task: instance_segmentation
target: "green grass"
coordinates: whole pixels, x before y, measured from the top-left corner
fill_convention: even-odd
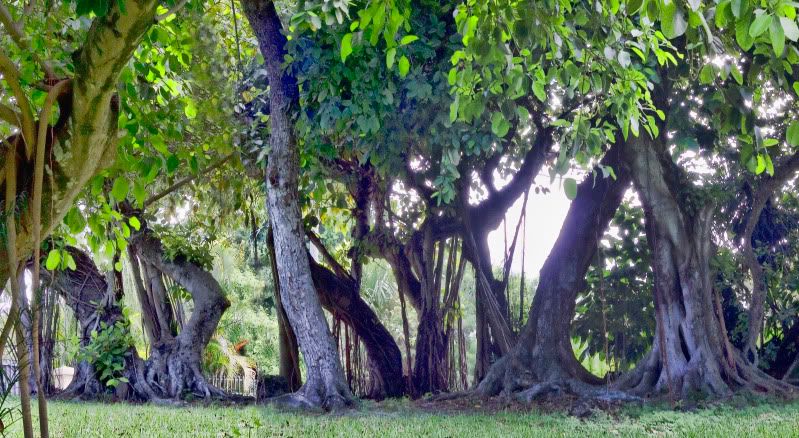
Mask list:
[[[663,408],[629,408],[611,416],[601,412],[586,420],[581,420],[562,414],[544,414],[534,410],[524,413],[478,413],[436,414],[420,411],[403,402],[380,404],[364,403],[361,408],[341,415],[313,415],[277,412],[270,408],[250,406],[244,407],[169,407],[146,405],[108,404],[66,402],[51,402],[49,406],[51,435],[55,437],[162,437],[277,436],[290,437],[341,436],[402,436],[469,437],[492,436],[502,437],[525,436],[545,437],[566,436],[610,436],[769,437],[799,437],[799,403],[782,405],[768,404],[737,409],[729,406],[720,406],[689,412],[677,412]],[[21,425],[18,421],[12,427],[7,436],[21,436]]]

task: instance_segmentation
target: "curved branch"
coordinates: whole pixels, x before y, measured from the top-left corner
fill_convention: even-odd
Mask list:
[[[529,188],[538,172],[545,162],[554,142],[552,136],[555,128],[545,127],[537,133],[535,140],[527,153],[521,166],[507,185],[491,194],[488,199],[477,205],[467,207],[473,225],[478,229],[487,230],[496,228],[504,218],[505,213],[522,194]]]
[[[20,126],[25,144],[27,158],[30,159],[33,152],[33,147],[35,139],[35,124],[30,103],[19,82],[19,71],[1,48],[0,51],[0,73],[2,73],[3,77],[11,88],[18,107],[21,111],[22,126]]]
[[[195,180],[205,176],[209,173],[219,168],[236,154],[232,153],[218,160],[208,167],[202,172],[197,174],[188,176],[182,179],[171,186],[144,201],[143,208],[145,209],[173,192],[194,181]]]
[[[21,122],[21,114],[16,113],[14,110],[7,106],[0,103],[0,120],[3,120],[10,124],[14,126],[18,126]]]
[[[45,73],[46,77],[51,78],[55,78],[56,77],[51,65],[40,57],[36,52],[31,50],[29,41],[23,30],[14,21],[8,8],[4,5],[0,3],[0,21],[18,47],[24,51],[30,53],[35,61],[40,64]]]
[[[755,253],[752,237],[756,227],[760,220],[761,214],[767,203],[777,189],[784,184],[799,171],[799,152],[797,152],[777,166],[772,177],[766,179],[757,189],[752,198],[752,209],[747,219],[741,243],[741,248],[744,258],[746,267],[750,272],[753,282],[750,305],[748,311],[748,323],[747,343],[744,349],[745,358],[756,365],[757,361],[757,341],[761,334],[765,299],[767,293],[763,271]]]
[[[156,16],[155,21],[159,22],[163,21],[168,18],[172,15],[175,14],[185,7],[189,0],[182,0],[177,3],[170,9],[166,13]]]

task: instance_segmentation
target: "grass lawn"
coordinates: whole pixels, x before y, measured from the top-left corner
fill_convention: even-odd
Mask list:
[[[768,437],[799,437],[799,403],[785,404],[767,404],[742,408],[719,406],[688,412],[678,412],[665,408],[626,408],[611,415],[601,412],[594,414],[590,419],[582,420],[559,413],[526,412],[474,413],[434,413],[414,407],[407,402],[393,401],[380,404],[365,402],[359,408],[344,414],[332,415],[314,415],[278,412],[270,408],[250,406],[245,407],[191,406],[182,407],[64,402],[50,402],[49,407],[51,436],[58,437],[178,437],[259,436],[307,437],[318,436],[364,436],[373,437],[396,436],[474,437],[483,436],[509,437],[514,436],[552,437],[561,436],[615,436]],[[6,436],[21,436],[21,424],[16,421]]]

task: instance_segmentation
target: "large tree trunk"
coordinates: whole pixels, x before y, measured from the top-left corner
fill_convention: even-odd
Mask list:
[[[60,271],[42,271],[42,279],[64,298],[65,302],[72,310],[79,324],[80,336],[80,347],[85,348],[91,340],[91,332],[101,330],[101,323],[109,327],[124,319],[120,306],[109,296],[111,292],[104,277],[87,254],[75,248],[67,248],[75,261],[77,269]],[[84,360],[77,363],[72,383],[56,397],[67,399],[98,399],[108,392],[106,386],[99,380],[99,374],[89,362]],[[143,376],[140,372],[144,367],[134,348],[130,347],[126,354],[124,376],[130,381],[129,385],[123,383],[113,391],[115,396],[122,399],[143,400],[148,399],[152,388],[142,388]]]
[[[440,392],[448,390],[446,336],[442,309],[440,301],[441,293],[441,278],[444,259],[444,253],[445,245],[443,241],[439,242],[437,251],[431,228],[424,224],[421,236],[417,233],[411,239],[407,247],[411,249],[410,253],[415,256],[410,259],[421,280],[422,300],[415,349],[415,359],[413,379],[414,389],[417,395]]]
[[[284,307],[296,335],[308,370],[306,382],[299,391],[280,400],[286,404],[301,407],[320,407],[327,410],[340,408],[351,404],[352,396],[347,384],[333,337],[328,327],[313,284],[301,220],[298,191],[299,158],[293,131],[293,112],[298,103],[297,81],[283,70],[286,40],[273,2],[269,0],[244,0],[243,8],[258,41],[265,62],[270,88],[270,109],[271,147],[266,172],[269,216],[274,232],[276,258]]]
[[[278,321],[279,353],[279,375],[285,379],[290,392],[296,392],[301,386],[301,374],[299,360],[299,351],[296,336],[288,320],[282,301],[280,290],[280,284],[274,244],[274,238],[272,229],[270,226],[267,235],[267,244],[274,287],[275,306]]]
[[[511,352],[495,363],[476,389],[483,397],[524,390],[520,397],[529,398],[542,394],[543,389],[557,386],[564,389],[583,393],[589,384],[599,384],[601,380],[587,372],[576,359],[571,345],[570,326],[573,318],[577,294],[585,288],[585,276],[596,250],[599,241],[621,202],[623,195],[629,186],[630,178],[626,168],[621,165],[621,146],[617,145],[610,149],[603,160],[603,164],[614,167],[617,179],[588,176],[579,186],[559,235],[540,273],[539,283],[529,313],[528,320]]]
[[[739,388],[782,394],[792,392],[788,385],[771,378],[744,360],[734,349],[728,340],[721,313],[721,307],[714,291],[709,262],[713,255],[711,229],[713,205],[700,205],[684,197],[694,189],[682,180],[679,170],[672,161],[662,139],[652,141],[637,137],[629,142],[627,157],[635,185],[641,198],[646,218],[647,238],[652,251],[654,274],[654,292],[657,329],[652,351],[638,364],[635,370],[618,382],[618,387],[642,395],[652,395],[667,391],[673,396],[683,398],[697,394],[715,397],[726,396]]]
[[[133,238],[131,243],[140,259],[148,265],[148,270],[154,269],[170,277],[191,295],[194,306],[191,316],[179,334],[174,337],[170,336],[162,337],[160,344],[154,344],[151,349],[151,356],[147,361],[146,375],[149,383],[158,388],[165,398],[179,398],[187,391],[206,398],[213,396],[224,397],[224,392],[209,385],[201,371],[202,357],[205,349],[212,337],[224,312],[230,305],[221,287],[211,274],[201,267],[179,255],[173,260],[165,259],[160,242],[147,231]]]
[[[401,353],[393,337],[380,321],[377,315],[360,295],[352,279],[342,279],[328,269],[311,259],[311,268],[314,281],[322,306],[332,314],[338,317],[351,328],[366,348],[370,371],[370,379],[367,397],[374,399],[382,399],[388,397],[399,397],[405,393],[405,385],[403,381]]]
[[[133,238],[132,245],[136,247],[134,254],[143,259],[155,269],[167,274],[191,294],[195,307],[191,317],[181,333],[152,345],[151,356],[144,362],[132,346],[126,352],[122,374],[130,383],[120,385],[111,391],[99,380],[98,372],[90,363],[83,361],[78,364],[73,381],[58,397],[65,398],[97,399],[110,391],[117,398],[131,400],[148,400],[177,399],[189,391],[201,397],[225,397],[224,393],[208,384],[201,372],[202,355],[217,326],[222,314],[229,304],[216,280],[208,272],[185,260],[168,261],[163,259],[160,243],[150,235],[145,234]],[[91,340],[91,332],[102,330],[102,324],[110,327],[124,319],[121,308],[115,299],[116,291],[110,287],[89,256],[78,249],[68,248],[78,267],[75,271],[42,272],[48,277],[52,276],[52,287],[62,295],[78,319],[81,332],[80,347],[86,347]]]

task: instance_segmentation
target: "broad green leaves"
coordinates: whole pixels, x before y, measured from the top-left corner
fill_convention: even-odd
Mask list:
[[[577,197],[577,181],[573,178],[565,178],[563,181],[563,185],[564,191],[568,199],[573,200]]]
[[[342,62],[346,62],[347,57],[352,53],[352,43],[353,33],[347,33],[342,39],[340,53]]]
[[[119,177],[114,180],[112,189],[111,194],[115,200],[120,201],[124,200],[127,196],[129,191],[129,181],[124,177]]]
[[[794,147],[799,147],[799,122],[793,121],[789,126],[786,132],[786,139],[789,144]]]
[[[494,134],[498,137],[502,138],[507,134],[510,129],[510,125],[502,113],[498,111],[492,113],[491,120],[491,129]]]
[[[65,269],[76,270],[77,268],[75,260],[68,251],[61,249],[51,249],[49,252],[45,262],[45,269],[52,271],[59,269]]]
[[[749,26],[749,35],[754,38],[758,37],[762,34],[768,29],[772,22],[772,17],[770,14],[762,13],[756,16]]]
[[[676,0],[672,0],[661,7],[661,28],[664,34],[667,38],[672,39],[682,36],[687,29],[688,25],[683,12],[677,5]]]
[[[410,69],[410,63],[408,58],[404,55],[400,58],[400,59],[398,63],[399,72],[400,76],[404,78],[408,73]]]

